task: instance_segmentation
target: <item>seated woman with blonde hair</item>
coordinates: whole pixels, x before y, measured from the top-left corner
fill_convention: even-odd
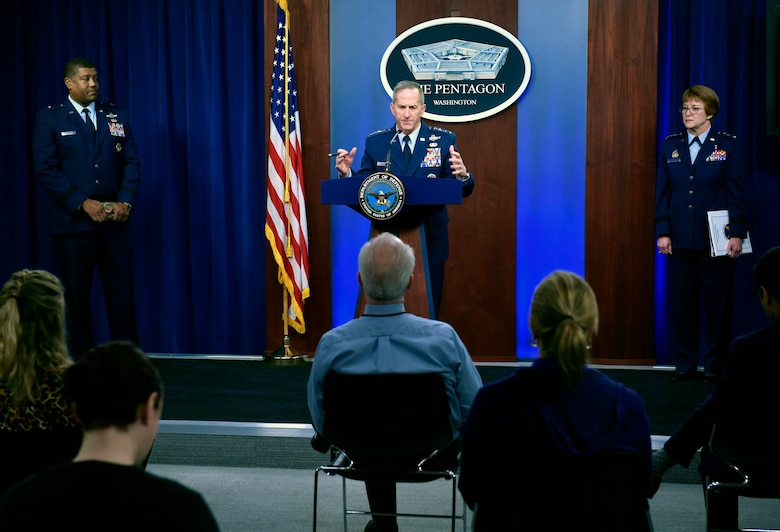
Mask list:
[[[531,304],[529,326],[539,349],[539,357],[528,367],[521,367],[510,377],[485,385],[476,396],[463,430],[459,486],[465,501],[475,512],[475,530],[562,530],[639,531],[652,529],[645,495],[651,472],[651,445],[649,424],[642,400],[637,393],[587,365],[592,343],[598,329],[598,306],[594,292],[585,280],[572,272],[554,271],[536,287]]]
[[[49,272],[41,270],[23,270],[12,274],[0,292],[0,447],[3,451],[3,464],[0,479],[0,496],[12,485],[29,475],[74,457],[80,445],[82,431],[62,394],[62,378],[64,369],[72,363],[67,349],[65,327],[65,308],[63,288],[58,278]]]

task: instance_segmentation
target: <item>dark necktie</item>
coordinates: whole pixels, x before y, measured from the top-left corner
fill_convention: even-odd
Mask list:
[[[405,135],[403,141],[404,145],[403,150],[406,163],[408,164],[410,161],[412,153],[410,146],[410,139],[408,135]]]
[[[692,162],[696,160],[698,154],[701,148],[701,142],[698,136],[695,136],[691,141],[689,145],[689,149],[691,160]]]
[[[90,112],[88,108],[85,108],[81,111],[83,112],[85,117],[85,121],[91,133],[92,133],[93,139],[95,138],[96,134],[95,126],[90,116]]]

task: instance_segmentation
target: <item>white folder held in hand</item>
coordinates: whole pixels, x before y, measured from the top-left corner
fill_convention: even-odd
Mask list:
[[[710,245],[711,257],[726,256],[726,249],[729,238],[729,217],[728,210],[718,210],[716,211],[708,211],[708,224]],[[752,249],[749,232],[748,232],[742,242],[742,254],[751,253]]]

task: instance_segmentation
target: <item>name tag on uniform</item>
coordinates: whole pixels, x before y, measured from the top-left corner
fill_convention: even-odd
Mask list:
[[[76,131],[74,130],[70,130],[72,131],[61,131],[60,134],[63,137],[69,136],[76,135]]]

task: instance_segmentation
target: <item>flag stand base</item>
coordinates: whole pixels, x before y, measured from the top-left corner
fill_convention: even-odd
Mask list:
[[[310,363],[314,360],[309,355],[290,348],[290,340],[289,336],[285,336],[283,340],[283,346],[274,351],[271,356],[266,358],[266,360],[276,363]]]

